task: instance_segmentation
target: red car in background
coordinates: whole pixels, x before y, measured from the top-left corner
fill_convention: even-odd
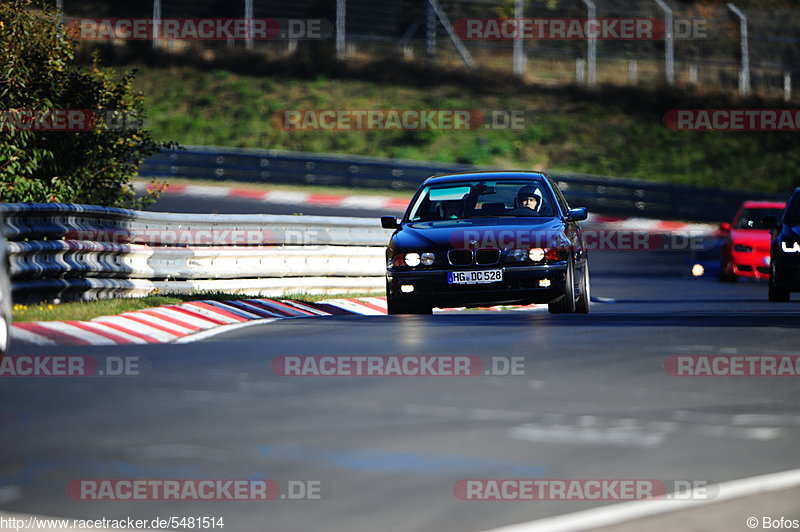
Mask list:
[[[785,207],[785,202],[757,201],[746,201],[742,205],[731,223],[720,223],[720,229],[724,235],[725,240],[722,246],[720,270],[720,282],[736,282],[740,276],[761,279],[769,279],[771,235],[769,229],[761,223],[762,218],[769,215],[774,215],[779,218]]]

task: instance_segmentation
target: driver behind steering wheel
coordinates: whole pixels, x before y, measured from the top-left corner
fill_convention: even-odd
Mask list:
[[[534,216],[538,214],[541,207],[542,198],[537,188],[531,185],[526,185],[519,190],[515,199],[515,208],[507,214],[522,216]]]

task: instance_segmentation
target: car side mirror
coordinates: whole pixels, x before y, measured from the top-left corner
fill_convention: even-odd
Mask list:
[[[569,209],[567,217],[569,221],[585,221],[588,217],[588,213],[587,208],[583,207],[578,208]]]
[[[779,225],[778,217],[774,215],[769,215],[761,218],[761,224],[771,229],[778,229]]]
[[[726,222],[724,222],[719,224],[719,229],[724,232],[729,232],[731,228],[731,224]]]
[[[381,216],[381,224],[382,228],[387,229],[395,229],[399,228],[399,224],[395,216]]]

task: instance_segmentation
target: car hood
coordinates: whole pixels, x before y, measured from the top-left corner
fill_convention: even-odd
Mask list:
[[[770,249],[771,235],[768,230],[754,229],[739,229],[737,230],[731,230],[730,235],[731,241],[734,245],[738,244],[747,245],[754,248]]]
[[[542,247],[556,242],[561,243],[565,242],[564,231],[564,224],[559,218],[505,218],[454,220],[447,220],[404,224],[402,228],[393,235],[392,242],[395,247],[403,249],[430,248],[455,248],[470,247],[469,240],[473,239],[478,241],[477,247]]]

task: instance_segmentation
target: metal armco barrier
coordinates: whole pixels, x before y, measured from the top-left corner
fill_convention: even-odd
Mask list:
[[[11,241],[28,239],[45,240],[64,239],[119,243],[136,243],[156,245],[289,245],[385,246],[391,232],[381,228],[377,219],[309,216],[197,214],[180,214],[138,211],[89,205],[46,203],[22,203],[18,204],[2,204],[5,221],[5,237]]]
[[[193,179],[243,181],[248,182],[380,188],[413,191],[427,177],[446,173],[496,169],[453,164],[364,157],[281,151],[194,146],[182,150],[161,152],[147,159],[140,169],[140,175],[147,177],[177,177]],[[743,201],[751,199],[785,200],[788,194],[768,194],[744,191],[732,191],[665,184],[630,179],[557,172],[551,173],[573,206],[585,206],[595,212],[613,215],[711,222],[729,221]]]
[[[54,298],[138,297],[158,289],[159,293],[185,293],[197,291],[220,291],[268,296],[298,291],[316,293],[358,291],[382,289],[384,285],[384,249],[391,231],[380,228],[378,220],[308,216],[170,214],[71,204],[30,204],[0,204],[4,218],[15,300]]]

